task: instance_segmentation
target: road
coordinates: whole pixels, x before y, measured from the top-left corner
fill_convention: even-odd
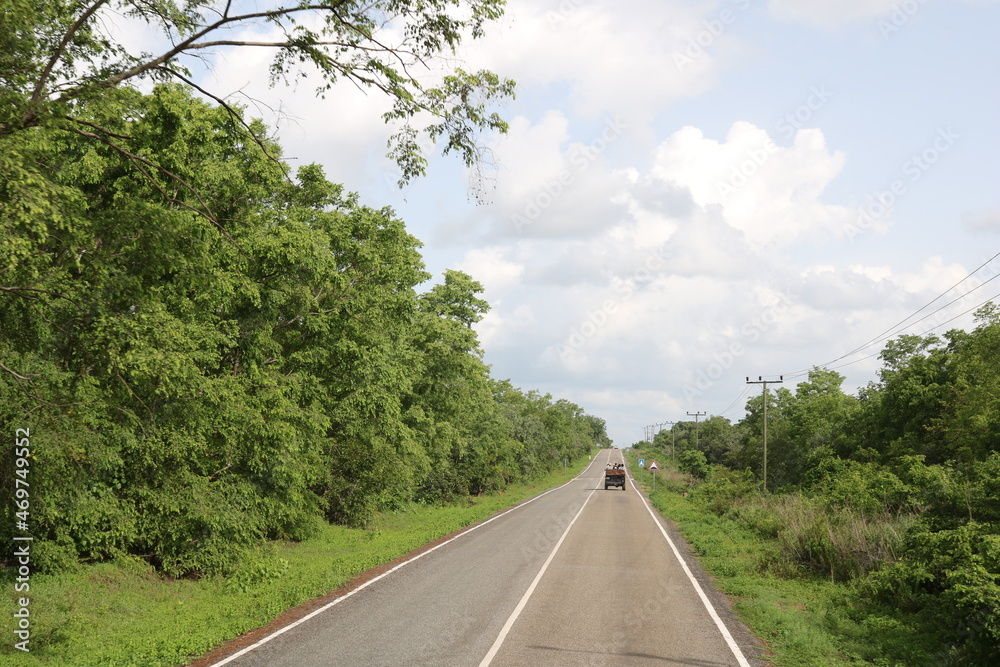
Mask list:
[[[328,605],[284,631],[213,664],[217,665],[285,667],[352,666],[515,666],[686,665],[690,666],[755,665],[745,630],[725,608],[725,601],[678,559],[677,538],[660,524],[631,481],[625,490],[602,488],[605,463],[622,459],[618,450],[603,450],[578,478],[464,533]]]

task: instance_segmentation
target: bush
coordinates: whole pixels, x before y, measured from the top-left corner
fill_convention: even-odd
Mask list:
[[[682,453],[679,457],[678,466],[681,471],[688,474],[697,479],[705,479],[709,472],[709,466],[704,453],[696,450],[689,450]]]
[[[906,536],[905,559],[868,576],[859,587],[862,593],[879,602],[899,607],[907,611],[920,612],[937,619],[938,626],[953,646],[949,659],[956,664],[987,664],[1000,653],[1000,537],[993,532],[995,528],[972,522],[956,529],[932,532],[926,525],[918,524]]]
[[[717,465],[710,468],[707,482],[698,488],[697,493],[707,498],[709,509],[719,516],[725,515],[733,508],[744,503],[746,499],[757,495],[757,482],[750,470],[738,471],[731,470],[723,466]]]
[[[831,457],[825,458],[809,471],[807,478],[811,492],[832,509],[850,508],[872,516],[887,512],[895,512],[910,506],[909,488],[894,474],[880,465]]]

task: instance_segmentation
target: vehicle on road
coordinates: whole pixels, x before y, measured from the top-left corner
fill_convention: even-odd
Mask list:
[[[606,469],[604,488],[606,490],[611,486],[616,486],[621,487],[622,490],[626,490],[625,481],[626,483],[626,477],[624,467],[620,468],[610,468]]]

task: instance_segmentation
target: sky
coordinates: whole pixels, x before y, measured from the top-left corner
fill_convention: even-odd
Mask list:
[[[423,245],[425,264],[437,283],[446,269],[464,270],[483,285],[491,310],[476,327],[493,377],[574,402],[605,421],[616,447],[642,440],[647,425],[694,419],[692,412],[739,421],[748,398],[762,389],[746,380],[780,379],[792,392],[811,367],[833,368],[843,375],[848,394],[878,378],[880,339],[888,333],[930,334],[974,326],[971,310],[1000,293],[1000,260],[991,260],[1000,250],[1000,89],[998,84],[1000,5],[996,0],[628,0],[509,0],[505,16],[453,57],[452,66],[487,68],[518,82],[516,98],[497,109],[511,125],[508,134],[482,138],[494,156],[483,203],[476,202],[470,172],[453,156],[433,156],[428,176],[398,189],[398,172],[384,154],[391,131],[380,120],[387,101],[345,86],[318,100],[310,86],[268,89],[266,53],[221,52],[201,79],[235,100],[253,98],[252,113],[273,124],[291,164],[317,163],[370,206],[392,206]]]

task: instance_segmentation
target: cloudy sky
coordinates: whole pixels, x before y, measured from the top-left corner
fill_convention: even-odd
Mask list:
[[[850,393],[876,377],[881,336],[896,331],[921,334],[971,325],[970,309],[1000,293],[1000,259],[987,264],[1000,249],[1000,88],[998,84],[1000,3],[984,0],[628,0],[509,0],[506,16],[455,59],[467,67],[487,67],[518,82],[517,98],[498,109],[511,124],[508,135],[486,138],[496,162],[485,205],[476,203],[465,168],[453,158],[432,159],[431,174],[399,191],[396,171],[384,155],[388,131],[379,120],[385,101],[346,88],[318,101],[310,91],[266,90],[266,55],[219,56],[210,80],[227,92],[241,91],[281,111],[279,136],[294,164],[316,162],[372,206],[392,205],[424,245],[424,257],[437,282],[448,267],[465,271],[481,282],[493,310],[477,328],[495,377],[573,401],[605,420],[617,447],[640,440],[648,424],[692,419],[694,411],[740,419],[748,396],[761,390],[744,379],[783,377],[790,390],[813,365],[838,369]]]

